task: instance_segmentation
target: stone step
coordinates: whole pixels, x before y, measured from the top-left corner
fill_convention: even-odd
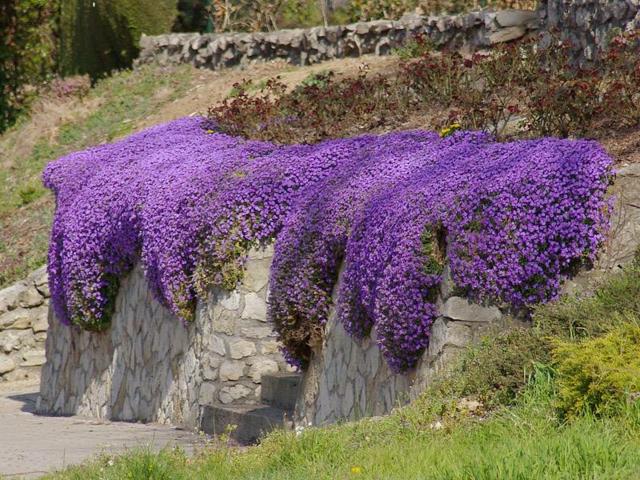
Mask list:
[[[261,376],[261,398],[264,403],[284,410],[291,411],[295,409],[296,402],[301,383],[302,375],[298,373],[278,373],[274,374],[266,374]]]
[[[231,439],[242,445],[254,444],[267,433],[275,429],[287,426],[292,417],[292,413],[269,405],[260,404],[246,405],[218,405],[204,406],[200,427],[205,433],[219,435],[228,433]]]

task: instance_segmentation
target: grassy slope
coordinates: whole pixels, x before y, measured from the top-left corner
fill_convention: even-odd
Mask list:
[[[291,434],[278,434],[271,437],[263,444],[244,453],[235,453],[225,448],[206,451],[190,460],[180,452],[166,451],[158,455],[147,452],[139,452],[115,459],[103,458],[90,465],[73,469],[51,477],[59,480],[112,479],[280,479],[284,480],[365,478],[370,479],[572,479],[631,479],[640,475],[640,416],[637,410],[629,410],[622,418],[600,420],[585,417],[569,425],[561,426],[555,421],[550,404],[550,384],[542,378],[533,384],[517,406],[485,421],[466,420],[451,428],[437,431],[415,428],[397,415],[378,421],[363,421],[338,427],[310,430],[297,438]]]
[[[48,477],[56,480],[129,479],[346,479],[350,478],[383,479],[640,479],[640,402],[625,404],[620,415],[604,418],[582,415],[569,422],[562,422],[556,411],[557,399],[553,367],[533,364],[533,374],[514,401],[504,401],[489,413],[478,410],[472,413],[459,400],[473,392],[485,394],[477,385],[476,378],[488,375],[473,362],[462,362],[442,384],[431,389],[411,405],[397,410],[390,416],[322,428],[308,428],[299,435],[289,432],[274,432],[258,447],[241,450],[226,447],[221,440],[191,459],[179,451],[168,450],[159,454],[140,451],[116,458],[102,457],[92,463]],[[571,299],[539,308],[534,318],[551,346],[554,339],[585,338],[602,335],[623,318],[640,318],[640,269],[637,265],[610,278],[593,297],[581,300]],[[513,357],[513,350],[529,348],[527,342],[504,347],[492,337],[466,355],[467,359],[482,356],[482,365],[494,365]],[[486,383],[505,381],[510,374],[503,372]],[[532,337],[536,329],[525,329]]]
[[[42,187],[40,180],[41,171],[48,162],[70,152],[113,140],[150,126],[184,116],[205,112],[209,106],[222,100],[231,92],[233,84],[244,79],[252,80],[258,85],[277,74],[288,85],[296,85],[310,74],[329,69],[341,74],[354,74],[365,60],[374,71],[383,68],[396,61],[392,57],[369,57],[337,60],[309,67],[294,67],[281,61],[254,65],[247,70],[231,69],[218,72],[197,70],[187,65],[176,68],[146,66],[140,70],[120,72],[98,83],[84,100],[68,100],[63,103],[44,100],[39,103],[30,117],[0,136],[0,289],[22,277],[45,262],[50,224],[54,208],[52,195]]]
[[[137,72],[123,72],[99,83],[83,101],[71,100],[65,105],[44,106],[34,117],[41,122],[41,128],[33,128],[32,121],[26,120],[5,134],[0,140],[0,149],[3,153],[0,171],[0,287],[18,278],[44,262],[53,207],[52,195],[44,189],[40,181],[40,174],[47,162],[69,152],[109,141],[130,133],[138,120],[152,113],[163,104],[171,101],[184,92],[190,83],[192,72],[189,68],[181,68],[166,72],[156,69],[147,68]]]

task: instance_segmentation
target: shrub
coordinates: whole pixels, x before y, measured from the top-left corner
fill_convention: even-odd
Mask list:
[[[74,76],[63,78],[57,77],[52,80],[49,85],[49,94],[60,100],[72,97],[84,97],[89,93],[91,86],[91,82],[89,76],[85,75],[83,76]]]
[[[400,51],[401,61],[395,71],[372,77],[363,72],[356,78],[335,79],[330,73],[321,76],[322,82],[302,85],[290,92],[275,79],[261,95],[245,95],[211,108],[210,116],[225,132],[284,143],[292,143],[297,139],[312,142],[331,137],[352,135],[366,129],[392,128],[400,126],[407,120],[407,112],[425,117],[438,130],[455,123],[468,130],[482,130],[503,139],[511,137],[569,136],[602,135],[608,131],[637,125],[640,120],[640,34],[632,32],[613,38],[610,50],[601,53],[598,66],[580,67],[569,62],[570,45],[564,42],[542,50],[534,40],[498,47],[490,53],[466,58],[455,52],[436,52],[424,37],[419,36]]]
[[[218,129],[228,134],[281,143],[314,143],[324,139],[353,135],[386,125],[391,125],[398,122],[407,106],[407,98],[383,76],[370,77],[367,73],[366,66],[363,66],[358,77],[336,80],[332,72],[318,73],[306,79],[292,91],[288,91],[278,77],[269,80],[257,94],[250,94],[252,85],[248,82],[235,84],[233,88],[234,96],[209,109],[209,117]]]
[[[3,0],[0,4],[0,31],[3,39],[0,45],[0,132],[13,124],[18,116],[27,106],[29,98],[29,86],[40,83],[47,75],[53,67],[54,40],[53,35],[56,3],[43,0]]]
[[[554,302],[539,306],[535,309],[532,319],[533,327],[508,329],[496,329],[487,334],[478,345],[468,348],[454,368],[437,386],[436,390],[450,397],[474,397],[480,400],[487,406],[511,405],[528,384],[530,378],[540,365],[552,365],[553,351],[558,340],[572,345],[577,341],[598,338],[628,323],[628,318],[637,318],[640,314],[640,266],[637,261],[621,272],[609,275],[593,294],[587,297],[566,297]]]
[[[585,413],[592,413],[598,415],[608,415],[617,413],[627,401],[637,401],[637,397],[640,392],[640,327],[635,319],[628,319],[629,323],[625,323],[601,337],[577,342],[558,342],[553,351],[553,358],[557,374],[558,396],[557,406],[563,416],[570,417]]]
[[[138,53],[138,42],[142,33],[149,35],[169,32],[177,16],[176,0],[117,0],[105,1],[83,0],[62,0],[60,24],[60,73],[64,75],[89,74],[93,80],[116,69],[128,68]]]

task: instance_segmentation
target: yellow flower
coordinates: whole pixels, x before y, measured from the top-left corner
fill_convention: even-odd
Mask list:
[[[459,122],[455,122],[449,126],[445,127],[440,130],[440,138],[444,138],[450,135],[454,132],[460,129],[461,129],[461,125]]]
[[[362,474],[363,469],[362,468],[361,466],[352,466],[351,469],[351,474],[358,475]]]
[[[210,129],[206,131],[207,134],[211,134],[215,133],[215,131]]]

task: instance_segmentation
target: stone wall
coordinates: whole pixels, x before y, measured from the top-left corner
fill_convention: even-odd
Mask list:
[[[497,307],[474,304],[464,298],[454,295],[455,288],[446,268],[438,301],[441,313],[432,326],[429,345],[419,361],[416,370],[403,374],[394,374],[389,368],[376,343],[375,331],[370,337],[361,340],[353,339],[336,320],[335,311],[330,317],[325,330],[325,338],[321,349],[315,352],[304,377],[297,405],[295,419],[298,425],[318,425],[345,420],[352,420],[367,416],[388,414],[394,407],[406,403],[420,393],[441,373],[454,364],[455,359],[465,347],[478,340],[490,328],[505,328],[513,321]]]
[[[33,379],[39,378],[41,365],[45,362],[44,344],[47,330],[47,317],[49,298],[46,269],[42,267],[31,274],[26,279],[0,291],[0,382]]]
[[[520,39],[540,29],[547,32],[555,31],[563,39],[570,40],[575,46],[575,56],[578,61],[593,60],[598,49],[606,46],[612,30],[640,30],[640,0],[541,0],[538,11],[512,10],[490,11],[484,10],[455,15],[430,16],[406,15],[398,21],[383,20],[339,26],[286,30],[268,33],[170,34],[141,37],[141,53],[135,65],[156,62],[162,65],[190,63],[197,67],[216,69],[266,60],[282,59],[297,65],[305,65],[336,58],[355,57],[367,54],[384,55],[403,45],[407,39],[417,34],[423,34],[439,46],[451,49],[471,51],[488,48],[495,44]],[[552,35],[544,34],[542,38],[543,47],[552,45]]]
[[[541,0],[540,11],[541,23],[548,32],[557,31],[561,39],[570,41],[575,47],[576,59],[580,61],[589,61],[594,59],[596,54],[599,49],[606,47],[611,33],[616,30],[627,31],[640,29],[640,0]],[[552,38],[548,37],[545,42],[550,42]]]
[[[207,300],[199,303],[193,324],[184,325],[152,297],[141,269],[137,268],[122,282],[110,328],[102,333],[93,333],[62,325],[50,314],[46,351],[47,363],[43,368],[38,411],[52,414],[79,414],[105,419],[169,423],[197,428],[203,406],[216,404],[257,403],[260,396],[261,374],[290,370],[281,355],[272,330],[266,323],[266,304],[268,275],[272,252],[268,249],[250,252],[244,284],[234,292],[213,291]]]
[[[538,16],[535,11],[511,10],[497,11],[478,11],[459,15],[425,16],[408,15],[397,21],[384,20],[352,24],[344,26],[318,27],[303,29],[284,30],[270,33],[170,34],[154,36],[143,36],[140,42],[141,50],[137,65],[154,62],[164,65],[189,63],[195,66],[213,69],[245,64],[260,60],[284,59],[296,65],[305,65],[336,58],[355,57],[367,54],[384,55],[403,45],[408,38],[417,34],[424,34],[439,46],[455,49],[475,50],[489,47],[495,44],[521,38],[538,28]]]

